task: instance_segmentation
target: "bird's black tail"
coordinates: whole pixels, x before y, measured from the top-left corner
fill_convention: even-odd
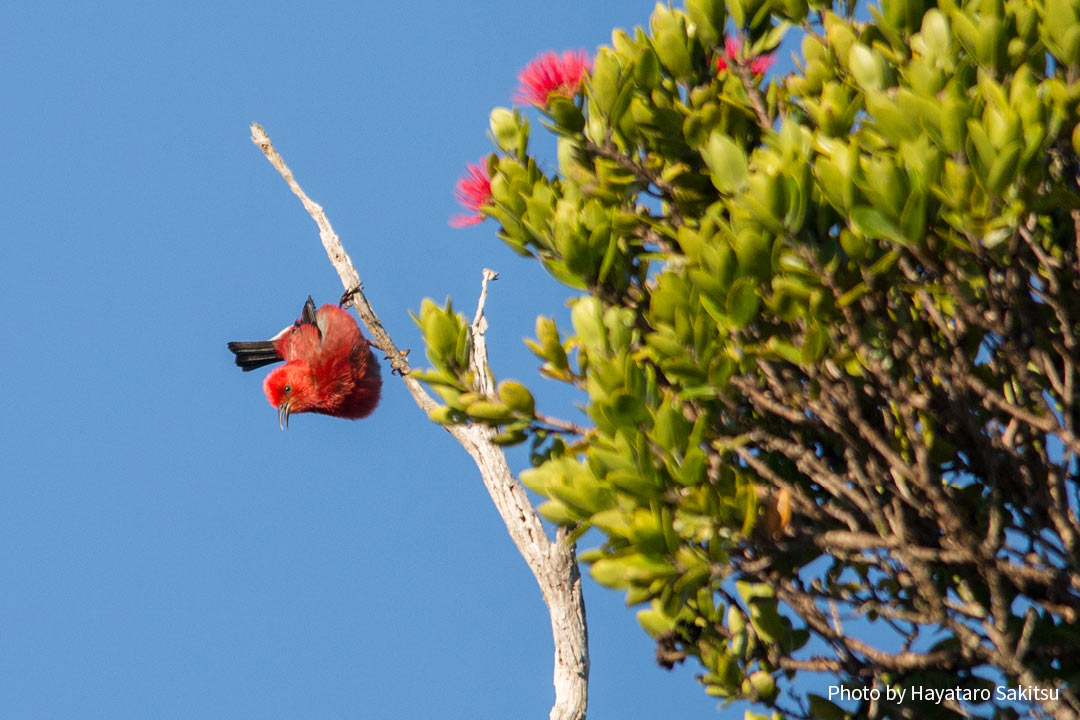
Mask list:
[[[257,341],[255,342],[228,342],[228,349],[235,354],[235,363],[246,372],[284,360],[278,354],[271,341]]]

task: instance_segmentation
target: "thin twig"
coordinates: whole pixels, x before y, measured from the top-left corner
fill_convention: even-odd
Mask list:
[[[484,313],[488,290],[488,282],[498,279],[498,273],[486,268],[482,272],[481,292],[478,299],[477,309],[470,327],[470,332],[473,342],[470,355],[470,366],[475,376],[475,390],[484,395],[492,395],[494,391],[493,379],[489,369],[485,335],[487,328],[487,323]]]
[[[760,92],[753,80],[753,75],[748,65],[740,61],[733,61],[733,65],[736,73],[740,79],[747,94],[761,129],[766,132],[772,129],[773,121],[768,114]]]
[[[536,420],[548,426],[547,430],[583,436],[587,432],[585,428],[572,422],[537,413],[535,413]]]
[[[621,167],[632,174],[647,187],[651,185],[657,188],[662,197],[671,200],[675,200],[675,188],[657,172],[649,169],[638,163],[630,156],[620,151],[610,139],[600,144],[586,138],[583,142],[583,149],[615,162]]]
[[[345,252],[339,237],[333,229],[321,206],[310,199],[299,185],[282,157],[273,146],[265,130],[257,122],[251,125],[251,138],[301,201],[307,211],[319,228],[320,238],[332,264],[338,272],[346,291],[352,291],[352,299],[358,313],[368,328],[377,346],[392,359],[392,367],[407,376],[411,368],[404,354],[396,347],[372,309],[360,287],[360,278],[350,258]],[[438,405],[416,380],[405,381],[418,404],[427,412]]]

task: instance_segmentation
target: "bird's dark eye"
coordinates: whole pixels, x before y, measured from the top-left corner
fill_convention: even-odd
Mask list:
[[[291,385],[285,385],[284,387],[284,391],[286,394],[291,393],[292,387],[291,389]]]

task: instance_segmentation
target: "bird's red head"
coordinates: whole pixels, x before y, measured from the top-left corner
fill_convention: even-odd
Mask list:
[[[287,427],[290,414],[309,411],[317,404],[316,388],[311,367],[303,360],[294,360],[276,369],[267,376],[264,382],[264,391],[271,405],[278,409],[279,417],[279,424],[283,429]]]

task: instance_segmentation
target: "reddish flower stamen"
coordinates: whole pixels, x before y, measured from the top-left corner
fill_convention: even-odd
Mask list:
[[[756,75],[764,75],[771,67],[776,59],[774,54],[763,55],[752,58],[749,63],[749,67],[752,73]]]
[[[491,202],[492,194],[490,179],[485,163],[467,163],[466,172],[456,183],[454,192],[457,200],[465,209],[470,211],[474,214],[459,214],[450,219],[449,223],[452,227],[460,228],[478,224],[484,220],[485,216],[479,212],[481,208]]]
[[[518,75],[519,85],[512,98],[516,102],[527,103],[546,108],[552,93],[571,98],[578,93],[587,75],[591,70],[591,60],[584,50],[564,52],[561,56],[551,51],[542,54],[529,63]]]
[[[729,58],[733,60],[736,59],[741,50],[742,44],[742,39],[736,36],[729,36],[725,38],[725,52]]]
[[[725,48],[723,53],[717,57],[716,64],[718,74],[726,71],[731,63],[740,64],[746,63],[753,75],[762,75],[773,65],[775,58],[774,54],[751,56],[744,60],[740,58],[742,50],[742,38],[730,36],[725,39]]]

